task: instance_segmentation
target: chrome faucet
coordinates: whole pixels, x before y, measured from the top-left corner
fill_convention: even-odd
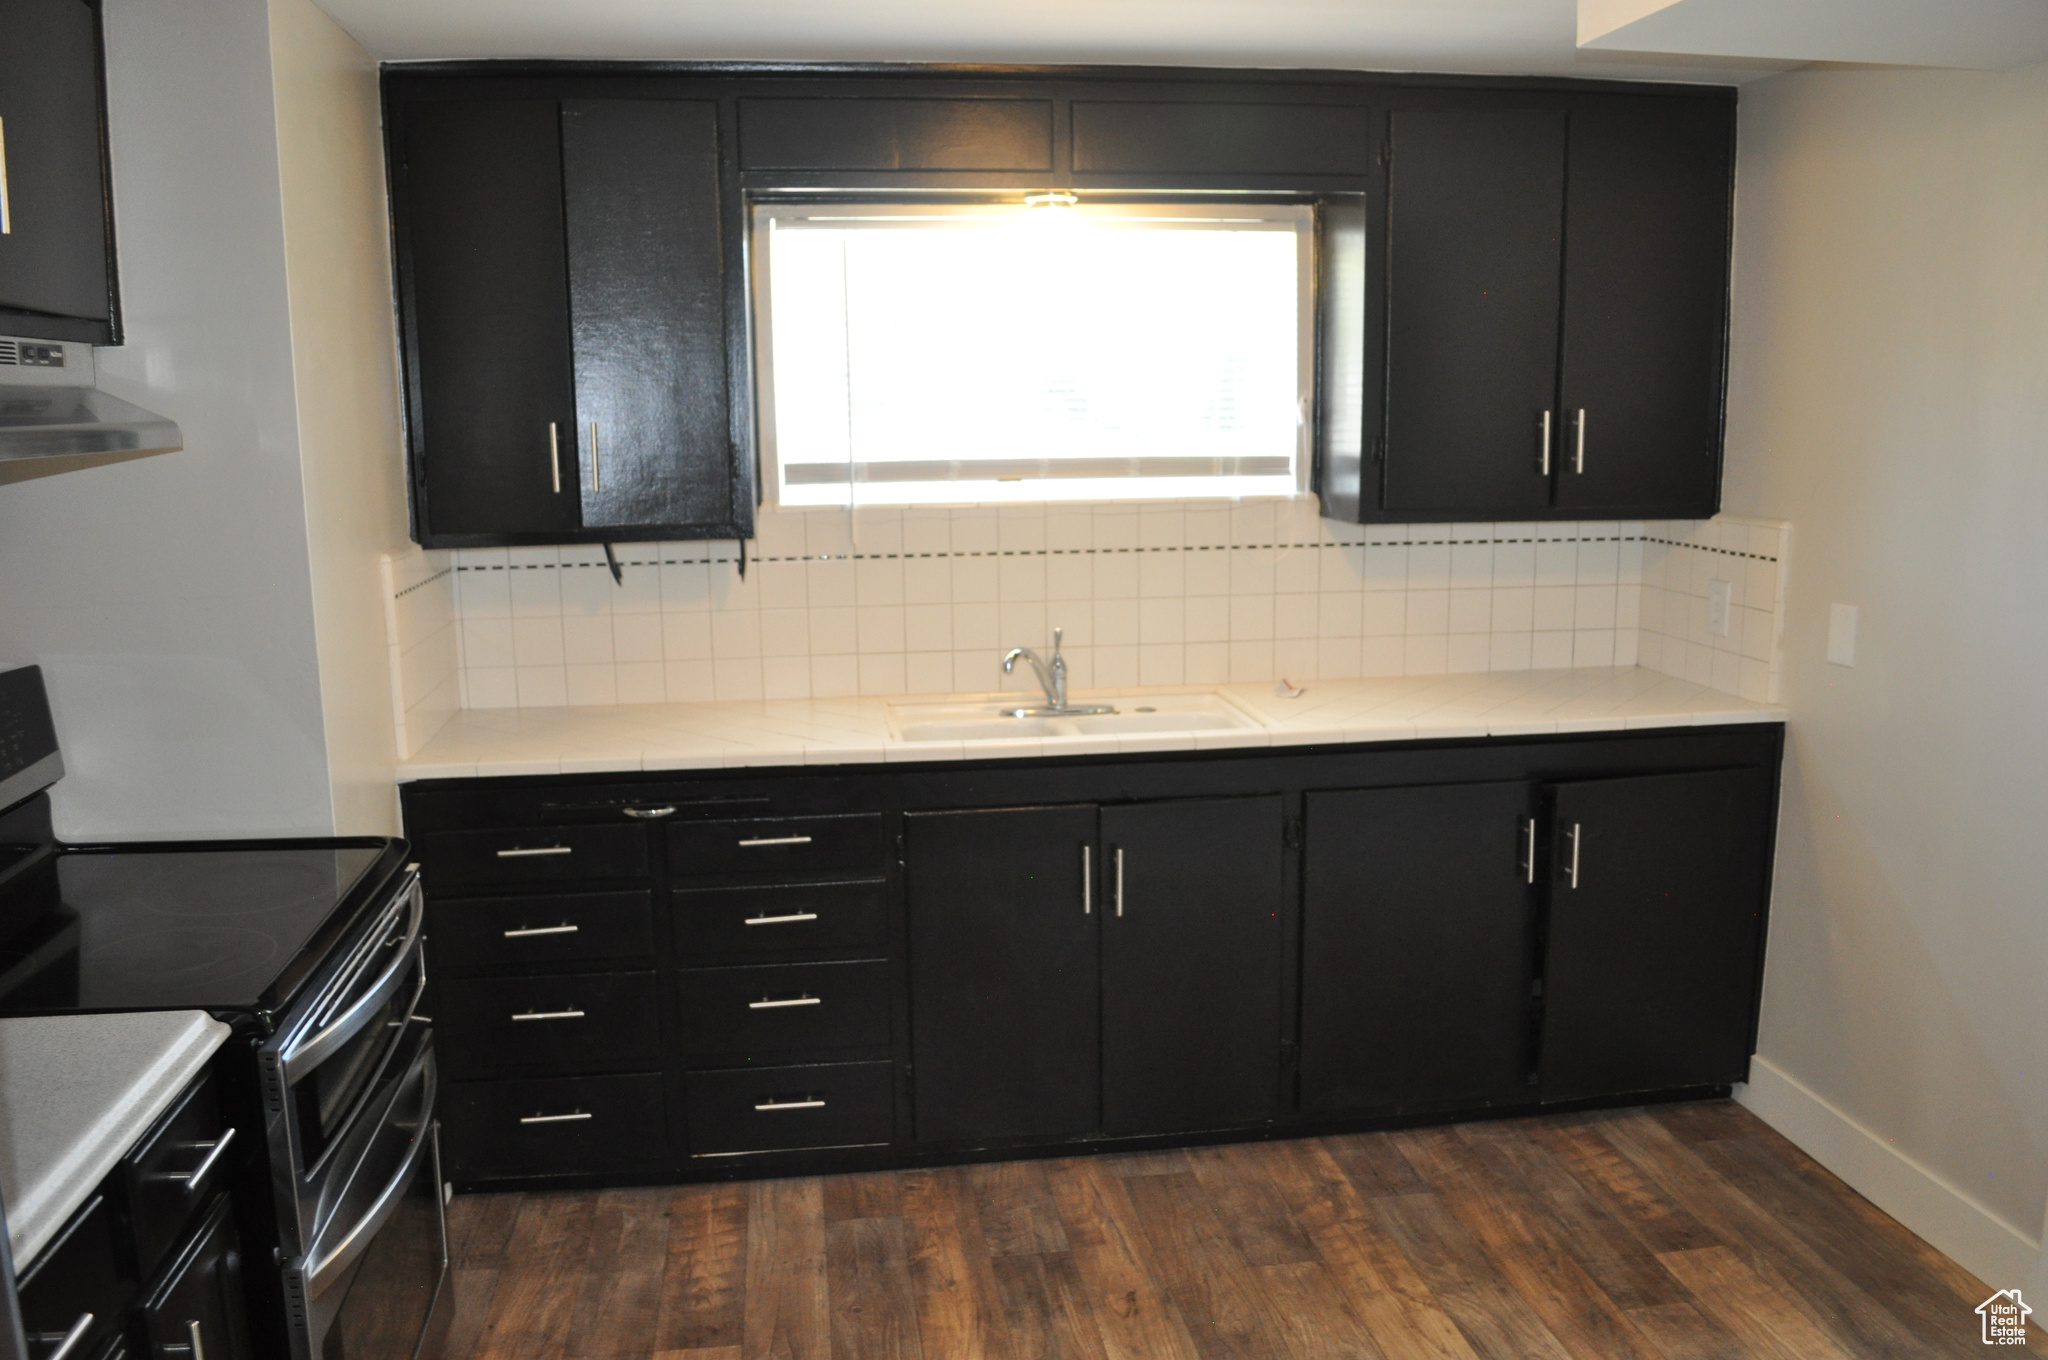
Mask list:
[[[1067,700],[1067,668],[1061,652],[1063,628],[1054,628],[1053,658],[1049,666],[1033,649],[1025,647],[1014,648],[1003,657],[1002,669],[1005,674],[1013,674],[1018,659],[1029,661],[1045,694],[1046,704],[1040,707],[1024,707],[1002,710],[1014,717],[1112,713],[1116,710],[1110,704],[1070,705]]]

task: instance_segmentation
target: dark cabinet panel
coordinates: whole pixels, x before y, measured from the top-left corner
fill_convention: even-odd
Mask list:
[[[106,1196],[97,1193],[64,1226],[36,1260],[25,1265],[19,1278],[19,1305],[31,1356],[41,1360],[57,1351],[74,1328],[85,1326],[84,1341],[72,1353],[85,1351],[114,1329],[135,1285],[121,1266],[114,1212]]]
[[[642,1070],[660,1066],[659,1014],[655,976],[652,972],[549,975],[498,979],[450,979],[438,983],[443,1011],[435,1038],[444,1069],[451,1079],[522,1075],[575,1074]]]
[[[102,323],[93,333],[38,325],[34,320],[0,315],[0,332],[108,342],[111,316],[108,200],[102,160],[102,104],[97,7],[80,0],[0,0],[0,128],[4,128],[4,162],[0,162],[0,184],[4,184],[4,232],[0,232],[0,309]]]
[[[1572,110],[1568,165],[1561,415],[1564,440],[1557,481],[1557,504],[1596,510],[1664,509],[1709,515],[1718,508],[1733,129],[1728,106],[1691,100],[1616,97],[1580,103]]]
[[[538,1173],[593,1174],[641,1169],[663,1162],[667,1153],[662,1078],[657,1074],[450,1083],[446,1089],[444,1121],[448,1174],[457,1181]]]
[[[1766,770],[1751,768],[1564,784],[1556,786],[1541,1058],[1542,1095],[1547,1100],[1743,1081],[1747,1076],[1771,839],[1772,778]]]
[[[895,1138],[892,1068],[887,1061],[806,1065],[689,1073],[683,1078],[690,1156],[717,1156],[745,1152],[887,1144]]]
[[[1388,193],[1387,362],[1384,507],[1390,511],[1439,512],[1481,508],[1502,514],[1548,507],[1552,480],[1544,472],[1543,417],[1553,411],[1557,369],[1566,120],[1562,111],[1474,110],[1396,110],[1392,115]]]
[[[850,961],[681,970],[676,977],[682,1053],[692,1057],[745,1054],[753,1058],[810,1056],[840,1050],[886,1045],[890,1038],[889,966],[886,960]]]
[[[1078,174],[1225,176],[1365,176],[1372,168],[1376,151],[1369,112],[1365,107],[1241,102],[1222,103],[1077,101],[1072,105],[1074,170]]]
[[[1306,805],[1300,1106],[1307,1112],[1483,1104],[1527,1095],[1533,931],[1528,863],[1532,786],[1519,781],[1309,794]]]
[[[151,1355],[158,1360],[246,1360],[254,1354],[247,1330],[240,1243],[228,1195],[220,1195],[161,1280],[144,1301],[139,1312]]]
[[[569,532],[579,524],[576,406],[572,386],[558,107],[553,100],[412,103],[405,107],[398,201],[413,409],[411,423],[416,528],[426,544],[451,536]]]
[[[776,874],[883,869],[888,853],[882,815],[871,813],[829,817],[729,820],[672,823],[668,835],[670,871],[679,876],[771,873]]]
[[[935,171],[1048,171],[1052,168],[1053,104],[1048,100],[839,98],[745,98],[739,101],[741,167],[746,170]]]
[[[449,976],[566,971],[602,963],[653,965],[651,893],[643,892],[532,895],[513,897],[458,899],[435,897],[426,904],[431,959],[437,972]]]
[[[648,870],[647,833],[640,826],[584,825],[431,833],[418,837],[425,886],[431,894],[464,888],[540,886],[575,880],[598,880],[644,877]]]
[[[1283,801],[1275,796],[1105,807],[1101,815],[1107,892],[1102,945],[1102,1129],[1116,1135],[1252,1124],[1277,1113],[1281,1059],[1282,881]]]
[[[674,947],[678,956],[797,952],[883,946],[887,938],[888,883],[883,878],[806,884],[776,884],[676,890],[670,896],[674,911]]]
[[[1091,1132],[1098,1127],[1098,889],[1093,879],[1098,812],[1091,805],[914,814],[905,817],[913,1062],[916,1076],[917,1135],[920,1141],[988,1140]]]
[[[606,100],[565,102],[561,109],[561,147],[577,428],[571,445],[580,450],[581,525],[585,528],[659,528],[664,538],[741,537],[741,513],[750,532],[752,495],[736,499],[734,446],[730,427],[724,261],[719,190],[717,107],[712,101]]]

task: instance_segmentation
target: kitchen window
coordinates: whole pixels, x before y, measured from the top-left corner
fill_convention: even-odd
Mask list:
[[[1031,206],[943,206],[913,203],[774,203],[755,206],[755,317],[764,462],[777,502],[788,507],[1292,495],[1303,489],[1312,411],[1313,209],[1295,204],[1076,205],[1046,194]]]

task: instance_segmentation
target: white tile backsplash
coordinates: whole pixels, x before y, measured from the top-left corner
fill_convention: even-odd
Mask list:
[[[572,547],[397,554],[389,561],[394,677],[409,754],[458,706],[476,708],[1025,690],[1032,680],[999,673],[1008,646],[1046,647],[1061,626],[1075,687],[1326,679],[1638,664],[1764,702],[1778,696],[1786,524],[1724,515],[1709,521],[1345,526],[1320,519],[1313,500],[1188,504],[762,511],[744,582],[731,544],[617,544],[625,582],[613,582],[600,548]],[[1731,581],[1733,609],[1728,637],[1708,634],[1704,602],[1714,579]]]

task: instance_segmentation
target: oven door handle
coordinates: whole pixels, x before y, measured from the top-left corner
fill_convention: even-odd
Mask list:
[[[402,985],[405,973],[415,955],[423,929],[424,911],[423,895],[416,876],[409,884],[409,916],[406,934],[386,968],[340,1015],[314,1033],[289,1043],[279,1055],[287,1082],[296,1081],[351,1038]]]
[[[398,1168],[360,1219],[315,1261],[309,1261],[304,1270],[307,1297],[318,1295],[363,1252],[398,1208],[421,1160],[432,1140],[431,1134],[438,1101],[438,1075],[430,1050],[423,1054],[416,1072],[424,1087],[417,1124],[417,1133]]]

